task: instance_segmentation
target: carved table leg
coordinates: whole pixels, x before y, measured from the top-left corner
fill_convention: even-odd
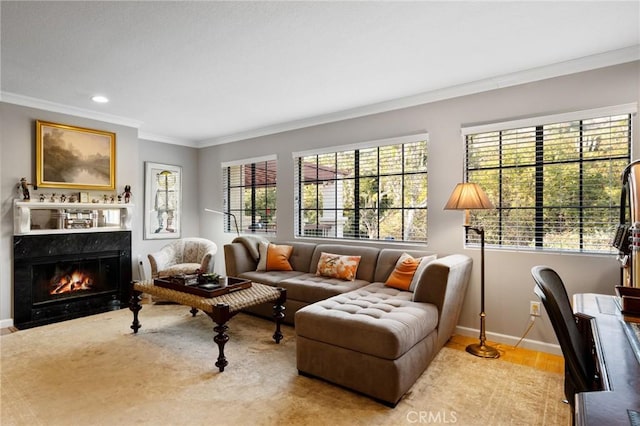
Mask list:
[[[219,353],[215,366],[218,367],[219,371],[223,372],[228,363],[224,353],[224,348],[230,337],[226,333],[229,327],[224,324],[233,316],[230,312],[230,308],[228,304],[219,303],[213,306],[213,313],[207,313],[217,325],[214,328],[215,335],[213,340],[218,345]]]
[[[281,323],[285,316],[284,312],[286,308],[285,308],[284,304],[286,301],[286,289],[282,288],[277,288],[280,292],[280,297],[276,301],[273,307],[273,315],[275,320],[276,326],[276,330],[273,336],[274,341],[278,344],[282,340],[283,336],[281,332]]]
[[[133,289],[133,284],[132,286],[131,295],[129,308],[133,313],[133,322],[130,327],[136,334],[141,326],[142,326],[138,319],[138,314],[142,307],[140,303],[141,299],[142,292]]]
[[[229,337],[226,333],[228,327],[224,324],[219,324],[214,327],[214,331],[217,333],[214,337],[214,341],[218,346],[219,350],[219,354],[215,366],[218,367],[220,372],[223,372],[225,367],[229,364],[224,354],[224,346],[229,341]]]

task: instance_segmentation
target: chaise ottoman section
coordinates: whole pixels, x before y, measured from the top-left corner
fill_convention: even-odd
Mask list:
[[[318,302],[300,309],[295,316],[296,332],[297,368],[301,374],[311,375],[365,394],[393,407],[409,389],[426,368],[436,352],[438,316],[438,308],[432,304],[412,301],[412,293],[390,288],[377,282],[363,288]]]

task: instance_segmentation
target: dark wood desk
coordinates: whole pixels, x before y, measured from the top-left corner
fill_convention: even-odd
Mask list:
[[[633,333],[623,321],[618,307],[613,296],[594,294],[575,294],[573,300],[574,312],[587,314],[595,318],[595,323],[600,341],[600,348],[596,347],[597,354],[605,368],[606,378],[608,382],[608,390],[578,393],[576,397],[575,412],[575,424],[596,426],[607,425],[632,425],[631,416],[639,415],[640,409],[640,354],[636,353],[638,348],[629,334]]]

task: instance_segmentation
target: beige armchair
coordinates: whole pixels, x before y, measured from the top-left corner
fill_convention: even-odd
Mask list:
[[[159,251],[148,255],[151,268],[151,274],[152,278],[192,273],[199,269],[204,272],[213,272],[214,266],[215,255],[217,251],[217,245],[209,240],[201,238],[191,237],[193,238],[184,238],[175,241],[165,246]]]

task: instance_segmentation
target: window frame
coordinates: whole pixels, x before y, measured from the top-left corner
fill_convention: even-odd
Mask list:
[[[535,218],[534,223],[535,231],[534,246],[516,244],[510,245],[508,241],[503,241],[502,228],[509,225],[509,221],[503,218],[502,198],[493,200],[498,213],[495,223],[499,229],[497,242],[488,238],[485,242],[487,246],[497,249],[516,251],[556,252],[572,254],[584,254],[607,255],[616,253],[612,246],[606,251],[585,247],[584,238],[590,234],[584,232],[584,213],[597,207],[593,204],[585,205],[581,191],[579,207],[571,207],[578,210],[580,216],[579,243],[571,247],[547,247],[546,235],[543,211],[555,208],[569,208],[565,206],[555,206],[545,205],[541,190],[545,186],[542,178],[543,168],[565,163],[567,167],[578,165],[580,172],[585,171],[584,166],[595,161],[624,161],[625,165],[631,161],[633,145],[633,122],[638,109],[636,103],[622,105],[514,120],[462,127],[461,132],[465,155],[463,169],[466,181],[473,181],[473,172],[489,169],[480,167],[470,170],[469,137],[492,133],[500,133],[500,139],[503,132],[515,132],[529,128],[535,128],[535,182],[533,191],[535,199]],[[579,134],[581,139],[583,130],[583,121],[616,117],[627,116],[628,121],[626,129],[628,136],[625,155],[601,156],[595,159],[584,158],[581,153],[579,159],[560,162],[548,161],[544,159],[544,127],[575,122],[580,122]],[[503,149],[500,144],[496,155],[500,158],[499,165],[493,168],[500,174],[497,183],[501,189],[504,183],[501,173],[508,168],[502,164]],[[619,195],[610,197],[612,203],[607,207],[600,207],[613,210],[610,217],[619,217]],[[478,238],[468,231],[465,236],[465,247],[478,246]],[[482,222],[482,217],[487,215],[487,211],[471,211],[477,222]],[[588,186],[580,181],[576,188],[583,192]],[[611,238],[615,231],[617,223],[611,223]],[[622,187],[621,180],[618,187]]]
[[[275,197],[272,208],[268,208],[270,214],[275,216],[276,212],[277,198],[277,180],[278,166],[277,155],[270,155],[258,157],[238,160],[220,163],[223,177],[223,210],[224,214],[223,229],[225,233],[236,233],[235,223],[232,223],[234,216],[238,227],[239,233],[258,233],[271,236],[275,235],[277,231],[277,227],[275,223],[271,226],[267,226],[263,229],[254,225],[257,211],[259,210],[256,206],[256,192],[261,189],[273,188]],[[244,201],[244,196],[240,201],[240,208],[232,208],[231,203],[232,191],[239,188],[243,194],[247,188],[252,192],[249,209],[251,212],[251,221],[249,226],[244,226],[244,212],[247,208]],[[256,175],[256,167],[263,162],[266,165],[264,171],[273,170],[275,174],[273,184],[269,183],[257,184],[255,179]],[[240,184],[232,184],[230,175],[232,167],[241,167],[240,173],[245,174],[245,168],[249,167],[252,178],[250,183],[244,182]],[[273,169],[268,168],[267,163],[273,163],[276,167]]]
[[[326,240],[341,240],[383,242],[415,243],[426,244],[428,240],[428,233],[426,216],[428,209],[426,199],[423,207],[408,206],[404,205],[405,180],[407,176],[424,176],[425,181],[424,188],[428,193],[428,171],[427,164],[428,160],[429,140],[428,133],[421,133],[400,137],[342,145],[292,153],[294,164],[294,238],[316,238]],[[348,223],[347,216],[343,216],[344,211],[350,211],[354,217],[350,228],[361,229],[359,220],[363,217],[360,213],[363,209],[359,204],[360,193],[358,187],[362,179],[374,179],[376,187],[381,185],[381,178],[390,178],[399,177],[402,183],[402,190],[399,197],[402,201],[401,206],[388,208],[400,215],[400,233],[403,239],[391,239],[381,236],[381,218],[379,209],[374,208],[377,212],[377,222],[376,226],[377,238],[368,238],[360,236],[342,234],[337,230],[338,218],[345,219],[344,225]],[[426,157],[423,171],[406,171],[404,161],[402,165],[402,172],[380,173],[381,160],[380,155],[380,149],[388,146],[402,145],[404,154],[405,145],[414,144],[421,142],[425,142]],[[331,209],[322,208],[317,200],[314,208],[304,208],[303,203],[304,186],[308,184],[319,185],[329,182],[339,182],[343,184],[348,181],[353,181],[353,207],[339,207],[338,201],[334,200],[334,205]],[[321,156],[335,155],[334,169],[338,169],[339,158],[343,158],[353,153],[353,175],[347,178],[323,178],[309,179],[304,176],[306,165],[301,163],[305,158],[315,156],[316,173],[319,169]],[[309,230],[304,229],[304,213],[315,211],[317,219],[324,212],[333,210],[336,218],[336,230],[328,235],[322,235],[322,228],[319,222],[315,222],[317,235],[310,235]],[[424,234],[424,239],[404,239],[409,231],[405,226],[405,216],[409,210],[423,210],[425,215]],[[358,154],[376,149],[376,172],[358,173],[359,162]],[[319,190],[316,194],[316,201],[320,195]],[[378,190],[378,196],[382,193]]]

